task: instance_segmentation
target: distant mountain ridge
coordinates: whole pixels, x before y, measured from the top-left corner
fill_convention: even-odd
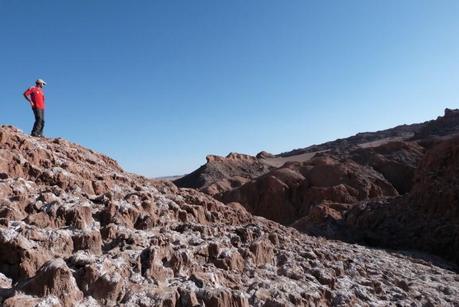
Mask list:
[[[336,140],[316,145],[312,145],[305,148],[297,149],[275,155],[279,157],[287,157],[309,152],[313,152],[341,148],[347,148],[361,144],[368,143],[389,138],[394,139],[408,139],[415,136],[417,132],[421,130],[427,123],[428,122],[422,123],[407,125],[400,125],[393,128],[372,132],[362,132],[350,137],[338,139]]]
[[[227,191],[246,183],[248,179],[252,179],[265,174],[287,162],[297,161],[302,162],[309,160],[314,154],[331,150],[342,153],[361,147],[372,147],[393,141],[403,141],[413,139],[425,139],[429,137],[439,137],[459,133],[459,109],[445,109],[444,116],[439,117],[435,120],[427,121],[423,123],[400,125],[389,129],[373,132],[365,132],[349,137],[286,152],[274,155],[263,151],[254,157],[242,154],[231,153],[225,158],[212,159],[191,173],[183,176],[173,182],[178,186],[198,189],[212,195],[220,192]],[[219,157],[213,155],[207,157]],[[244,157],[244,159],[237,158]]]

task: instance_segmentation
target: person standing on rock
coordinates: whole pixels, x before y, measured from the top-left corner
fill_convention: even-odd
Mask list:
[[[31,134],[33,136],[39,137],[43,137],[44,120],[45,98],[44,94],[43,89],[46,83],[43,79],[36,80],[36,85],[31,87],[24,92],[24,96],[31,106],[35,117],[35,122]]]

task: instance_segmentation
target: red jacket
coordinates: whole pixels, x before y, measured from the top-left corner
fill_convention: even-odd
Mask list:
[[[24,95],[29,96],[30,96],[33,103],[33,107],[39,109],[44,109],[45,107],[45,97],[42,88],[35,86],[28,88],[24,93]]]

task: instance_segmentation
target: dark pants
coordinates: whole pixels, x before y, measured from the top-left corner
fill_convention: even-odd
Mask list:
[[[44,124],[44,109],[33,108],[34,115],[35,117],[35,121],[31,134],[33,136],[42,136],[43,132]]]

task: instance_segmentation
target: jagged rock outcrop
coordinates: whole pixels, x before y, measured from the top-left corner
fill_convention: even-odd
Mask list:
[[[263,151],[259,152],[256,156],[257,159],[268,159],[275,158],[275,155],[274,155],[270,153],[265,151]]]
[[[440,116],[436,119],[428,122],[424,124],[422,128],[418,130],[413,138],[416,139],[422,139],[436,137],[441,137],[454,135],[459,133],[459,109],[450,109],[446,108],[444,114],[444,116]]]
[[[33,277],[25,280],[17,284],[16,289],[27,294],[40,297],[53,296],[57,297],[60,302],[62,302],[63,306],[74,306],[75,304],[83,299],[83,293],[78,287],[71,271],[63,259],[57,258],[48,261],[39,269]],[[6,303],[8,304],[8,299]]]
[[[112,160],[66,141],[32,138],[11,127],[1,126],[0,131],[0,196],[0,302],[5,306],[280,306],[421,305],[455,306],[459,295],[459,279],[453,271],[435,266],[428,262],[405,255],[307,236],[271,221],[253,216],[237,203],[225,205],[207,195],[191,189],[179,189],[170,183],[151,180],[122,171]]]
[[[207,163],[195,171],[173,182],[179,187],[190,188],[194,188],[211,195],[214,195],[220,192],[227,191],[240,186],[254,178],[267,173],[272,167],[264,162],[261,158],[251,156],[237,153],[231,153],[224,157],[209,154],[206,158]]]

